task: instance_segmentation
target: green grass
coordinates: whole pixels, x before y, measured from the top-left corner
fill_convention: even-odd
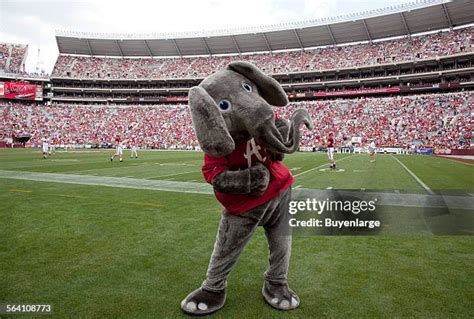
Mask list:
[[[175,318],[184,317],[179,308],[180,300],[203,281],[214,241],[221,209],[214,196],[92,186],[0,179],[0,303],[52,303],[56,317],[131,318]],[[402,317],[445,318],[472,318],[474,314],[474,239],[469,236],[406,235],[402,236],[294,236],[289,283],[302,299],[301,307],[289,313],[277,312],[265,304],[260,294],[263,273],[267,265],[267,247],[263,231],[259,229],[245,250],[229,279],[228,300],[225,308],[216,314],[216,318]],[[7,170],[163,179],[204,182],[199,171],[203,154],[191,152],[141,152],[138,160],[110,163],[107,152],[58,153],[48,160],[42,160],[38,151],[29,150],[0,150],[0,169]],[[296,184],[309,188],[328,188],[391,190],[425,193],[424,189],[390,156],[379,156],[376,163],[370,163],[365,155],[357,155],[340,161],[339,165],[345,172],[311,171],[298,176]],[[441,190],[459,189],[472,192],[472,166],[438,158],[397,157],[432,189]],[[287,157],[286,163],[297,174],[326,163],[325,154],[296,154]]]
[[[442,158],[435,158],[427,156],[403,156],[400,160],[422,180],[433,189],[438,190],[467,190],[472,191],[474,187],[474,165]]]

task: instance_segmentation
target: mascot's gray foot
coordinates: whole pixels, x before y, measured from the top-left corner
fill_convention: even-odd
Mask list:
[[[296,293],[289,288],[287,284],[273,284],[265,281],[262,291],[263,296],[265,300],[268,304],[274,308],[281,310],[291,310],[296,308],[300,305],[300,300]]]
[[[198,288],[187,296],[181,303],[181,309],[186,313],[192,315],[205,315],[210,314],[217,311],[223,307],[225,303],[226,297],[226,291],[224,290],[221,292],[213,292],[205,290]]]

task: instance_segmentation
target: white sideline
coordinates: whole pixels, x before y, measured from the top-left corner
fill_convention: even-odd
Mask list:
[[[432,195],[435,194],[422,180],[418,177],[406,166],[394,156],[393,155],[389,155],[393,158],[412,176],[428,193]]]
[[[308,172],[321,168],[330,164],[326,163],[321,165],[310,169],[299,173],[294,175],[293,176],[293,177],[297,177]],[[336,161],[336,163],[348,158],[355,156],[357,154],[352,154],[354,155],[350,155]]]
[[[100,176],[84,175],[70,174],[48,173],[43,173],[23,171],[12,171],[0,170],[0,178],[5,178],[25,180],[44,182],[50,182],[71,184],[114,187],[123,188],[154,190],[185,193],[204,194],[214,194],[212,186],[206,183],[183,182],[160,180],[151,180],[135,178]]]
[[[65,174],[49,173],[42,173],[23,171],[10,171],[0,170],[0,179],[11,179],[83,185],[103,186],[110,187],[148,190],[211,195],[214,194],[212,186],[206,183],[184,182],[157,180],[148,180],[133,178]],[[327,199],[328,194],[337,193],[347,193],[372,200],[374,198],[378,198],[378,205],[385,206],[412,207],[429,207],[452,208],[468,210],[474,213],[474,197],[470,196],[433,195],[423,194],[410,194],[390,193],[342,191],[332,189],[328,190],[312,189],[308,189],[300,187],[295,188],[292,194],[296,198],[321,198],[321,200]]]

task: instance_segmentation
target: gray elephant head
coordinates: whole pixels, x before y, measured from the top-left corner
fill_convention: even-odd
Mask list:
[[[200,145],[204,152],[217,157],[228,155],[235,149],[235,145],[254,138],[258,144],[263,146],[273,153],[279,154],[295,152],[299,146],[299,127],[302,123],[312,130],[311,120],[306,110],[301,109],[294,112],[289,123],[281,119],[276,123],[272,106],[284,106],[288,104],[288,98],[283,89],[276,80],[266,75],[252,64],[238,61],[230,63],[227,68],[217,72],[203,80],[200,85],[189,89],[189,103],[194,127]]]

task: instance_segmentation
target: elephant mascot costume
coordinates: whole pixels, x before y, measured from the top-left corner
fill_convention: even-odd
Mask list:
[[[189,102],[194,127],[199,143],[205,154],[202,170],[205,178],[213,186],[217,199],[224,207],[214,248],[207,272],[207,277],[200,287],[188,295],[181,303],[181,308],[185,313],[193,315],[207,315],[220,309],[225,305],[227,278],[246,244],[252,236],[257,226],[263,226],[269,244],[269,266],[264,275],[264,282],[262,292],[264,299],[270,306],[282,310],[290,310],[299,306],[299,297],[288,287],[287,276],[291,251],[291,229],[288,223],[288,207],[291,196],[291,186],[294,180],[287,167],[281,162],[284,155],[295,152],[299,146],[299,127],[303,124],[312,129],[311,119],[305,109],[294,111],[289,122],[281,118],[275,118],[272,106],[286,106],[288,102],[287,95],[277,81],[266,75],[252,64],[245,62],[232,62],[224,69],[206,78],[197,86],[190,89]]]

